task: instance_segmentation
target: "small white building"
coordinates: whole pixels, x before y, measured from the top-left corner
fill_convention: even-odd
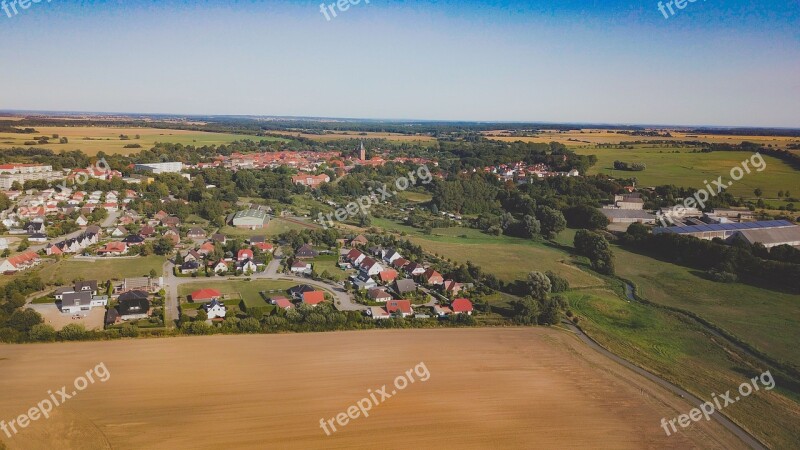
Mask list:
[[[226,306],[217,300],[215,299],[208,303],[203,306],[203,310],[207,313],[207,317],[210,319],[219,318],[224,318],[226,314]]]

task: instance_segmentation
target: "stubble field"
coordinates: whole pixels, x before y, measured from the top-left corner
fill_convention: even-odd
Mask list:
[[[47,396],[47,390],[71,384],[75,378],[102,362],[111,374],[105,383],[96,383],[55,409],[50,419],[33,422],[14,438],[0,437],[11,449],[272,448],[493,448],[743,448],[743,444],[714,422],[700,422],[668,438],[659,424],[663,417],[670,418],[691,409],[691,405],[599,355],[568,333],[557,329],[502,329],[410,330],[288,335],[227,336],[19,346],[0,346],[0,392],[0,418],[11,420]],[[423,362],[430,375],[426,382],[420,378],[372,409],[369,417],[358,417],[328,437],[319,426],[320,419],[333,417],[386,383],[393,391],[392,380]]]

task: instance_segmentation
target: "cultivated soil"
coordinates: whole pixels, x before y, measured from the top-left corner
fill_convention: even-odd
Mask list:
[[[0,420],[11,420],[66,384],[71,392],[74,379],[102,362],[111,374],[106,383],[97,382],[53,410],[49,419],[38,419],[12,438],[0,434],[0,439],[11,449],[195,449],[228,448],[599,448],[618,449],[675,448],[743,448],[743,444],[715,422],[699,422],[668,438],[660,425],[662,417],[671,418],[690,411],[692,405],[591,350],[569,332],[545,328],[402,330],[302,334],[194,337],[82,343],[0,346]],[[422,362],[431,376],[424,382],[415,374],[415,382],[371,410],[369,418],[359,417],[329,436],[319,427],[320,418],[332,418],[386,383],[393,390],[393,379]]]

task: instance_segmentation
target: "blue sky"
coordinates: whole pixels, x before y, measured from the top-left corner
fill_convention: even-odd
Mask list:
[[[320,12],[320,1],[98,1],[42,0],[10,18],[0,9],[0,109],[25,109],[192,114],[246,114],[404,119],[525,121],[800,127],[800,1],[696,0],[666,20],[652,0],[466,1],[419,1],[365,0],[328,22]]]

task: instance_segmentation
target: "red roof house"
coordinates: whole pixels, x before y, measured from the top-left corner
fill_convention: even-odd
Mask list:
[[[454,313],[465,313],[471,315],[474,309],[471,301],[465,298],[460,298],[454,300],[451,305],[451,308]]]
[[[207,288],[192,292],[191,297],[193,302],[203,302],[215,300],[220,298],[221,294],[218,290]]]
[[[303,303],[313,306],[315,306],[320,303],[324,302],[324,291],[311,291],[303,293]]]

